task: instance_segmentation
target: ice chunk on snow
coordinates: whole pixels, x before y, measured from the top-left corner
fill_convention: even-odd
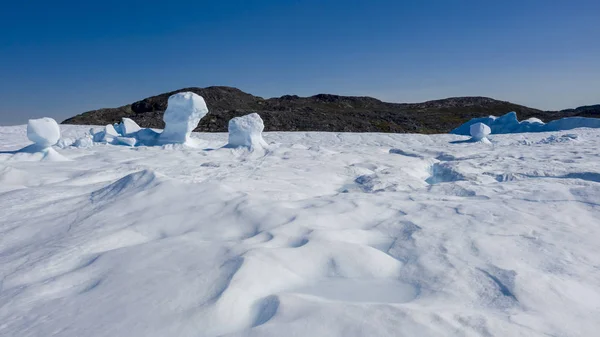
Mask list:
[[[129,118],[123,117],[121,123],[116,125],[115,129],[120,135],[124,136],[131,135],[137,132],[141,129],[139,125],[136,122]]]
[[[132,147],[136,145],[137,139],[133,137],[114,137],[113,144],[118,145],[123,145],[130,146]]]
[[[13,155],[14,160],[37,161],[35,160],[52,161],[64,161],[69,160],[57,152],[51,147],[56,144],[57,144],[61,137],[60,133],[60,129],[57,123],[54,119],[45,117],[46,118],[34,119],[28,120],[27,131],[27,137],[34,143],[19,150],[11,152]]]
[[[478,141],[479,141],[487,137],[491,132],[491,128],[485,124],[481,123],[476,123],[470,126],[470,136],[471,134],[473,140]]]
[[[117,137],[121,135],[117,132],[117,131],[113,125],[109,124],[105,126],[105,131],[104,129],[105,135],[106,136],[113,137]]]
[[[190,139],[190,134],[197,126],[200,120],[208,113],[208,109],[204,100],[201,96],[191,92],[182,92],[170,96],[168,100],[168,106],[163,117],[165,124],[164,130],[160,136],[160,142],[164,144],[167,143],[188,143]]]
[[[97,132],[92,134],[93,136],[93,141],[95,142],[106,143],[110,144],[114,142],[116,137],[120,137],[120,134],[112,124],[107,124],[109,125],[106,125],[103,131]],[[92,130],[89,131],[92,132]]]
[[[73,146],[80,148],[84,148],[93,146],[93,141],[91,137],[84,137],[77,139],[73,144]]]
[[[561,131],[584,127],[589,128],[600,128],[600,118],[571,117],[569,118],[564,118],[557,120],[552,121],[546,124],[545,125],[545,131]]]
[[[151,129],[147,128],[143,128],[135,134],[137,141],[136,145],[141,146],[139,145],[146,146],[152,146],[156,145],[157,141],[161,134]]]
[[[56,146],[62,149],[66,148],[74,144],[74,140],[71,138],[65,137],[67,138],[60,138],[58,142],[57,141]]]
[[[264,129],[264,124],[260,116],[256,113],[234,118],[230,120],[228,125],[229,139],[228,147],[247,147],[251,149],[258,147],[265,147],[267,144],[262,137],[262,132]]]
[[[546,124],[537,118],[530,118],[524,121],[518,121],[517,116],[515,112],[510,112],[500,117],[492,116],[481,118],[474,118],[451,131],[452,134],[466,135],[470,135],[470,126],[477,123],[483,123],[490,127],[493,134],[521,133],[528,132],[542,132],[570,130],[576,128],[586,127],[591,128],[600,128],[600,119],[596,118],[572,117],[564,118],[552,121]]]
[[[54,145],[59,141],[60,137],[60,129],[56,121],[52,118],[44,117],[44,118],[34,119],[28,120],[27,131],[27,135],[28,139],[35,143],[40,148],[45,148]]]
[[[537,123],[541,125],[545,124],[544,123],[541,119],[533,117],[530,118],[521,122],[522,123]]]

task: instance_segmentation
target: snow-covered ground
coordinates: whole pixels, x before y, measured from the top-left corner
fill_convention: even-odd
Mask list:
[[[96,146],[55,150],[70,161],[41,161],[34,154],[13,152],[29,144],[25,127],[0,127],[0,336],[131,336],[329,336],[598,336],[600,320],[600,130],[582,129],[551,133],[491,135],[492,144],[467,142],[468,137],[453,135],[298,133],[264,133],[267,150],[221,148],[228,142],[227,134],[193,134],[202,148],[193,149],[178,145],[155,147]],[[61,126],[63,137],[80,138],[90,127]]]

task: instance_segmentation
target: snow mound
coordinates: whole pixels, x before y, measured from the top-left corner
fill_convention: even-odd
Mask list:
[[[10,152],[12,156],[11,160],[18,161],[68,161],[70,160],[59,153],[51,147],[42,147],[37,144],[32,144],[19,150]]]
[[[487,139],[487,137],[491,132],[491,128],[485,124],[481,123],[475,123],[470,126],[470,134],[473,140],[476,141],[481,141],[485,139]]]
[[[570,142],[575,142],[579,141],[579,139],[578,135],[574,134],[564,134],[560,136],[554,135],[552,135],[544,139],[540,140],[537,144],[552,144]]]
[[[228,147],[236,148],[237,147],[246,147],[250,149],[263,148],[267,146],[267,144],[262,137],[262,132],[264,129],[264,124],[260,116],[256,113],[234,118],[230,120],[228,125],[229,137]]]
[[[338,278],[333,278],[319,283],[295,290],[294,292],[337,301],[348,302],[385,303],[405,303],[414,300],[418,294],[418,290],[414,285],[386,280],[357,280]]]
[[[191,140],[190,136],[192,131],[196,128],[201,119],[208,113],[208,109],[204,100],[201,96],[191,92],[182,92],[170,96],[168,100],[168,106],[163,117],[165,124],[164,130],[160,136],[160,142],[164,144],[175,143],[189,144]]]
[[[32,119],[28,121],[27,128],[27,136],[29,140],[30,140],[42,148],[46,148],[56,144],[60,138],[60,129],[56,121],[51,118],[46,117],[38,119]]]
[[[492,134],[498,134],[536,132],[562,131],[585,127],[590,128],[600,128],[600,119],[595,118],[573,117],[564,118],[546,123],[537,118],[532,118],[522,121],[518,121],[516,112],[510,112],[500,117],[492,116],[481,118],[474,118],[451,131],[452,134],[466,135],[470,135],[470,127],[475,124],[482,123],[490,127]]]
[[[123,196],[135,194],[160,184],[157,174],[151,170],[143,170],[129,174],[110,184],[109,185],[91,193],[90,200],[94,203],[105,201],[111,201]]]

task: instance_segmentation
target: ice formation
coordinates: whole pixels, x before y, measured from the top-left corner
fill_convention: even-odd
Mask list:
[[[168,107],[164,114],[163,119],[165,123],[165,128],[159,138],[161,144],[176,143],[189,144],[191,132],[195,129],[202,118],[208,113],[208,109],[204,100],[202,97],[192,92],[182,92],[170,96],[168,100]]]
[[[140,126],[134,121],[133,120],[129,118],[123,117],[121,123],[115,125],[115,129],[120,135],[124,136],[131,135],[141,130]]]
[[[112,124],[107,124],[102,131],[99,131],[91,130],[94,142],[98,142],[111,144],[114,142],[115,138],[120,136],[120,135]]]
[[[83,148],[89,147],[93,146],[93,141],[91,137],[87,136],[84,137],[76,139],[73,144],[74,147]]]
[[[470,126],[470,134],[472,138],[472,140],[477,141],[483,141],[487,140],[487,136],[491,133],[491,128],[485,124],[483,123],[475,123]]]
[[[264,129],[264,124],[260,116],[256,113],[234,118],[230,120],[228,125],[229,139],[228,147],[247,147],[251,149],[263,147],[267,146],[267,144],[262,137],[262,132]]]
[[[451,131],[452,134],[469,135],[471,125],[478,123],[482,123],[490,127],[492,134],[499,134],[533,132],[540,132],[561,131],[584,127],[591,128],[600,128],[600,119],[596,118],[572,117],[563,118],[546,123],[537,118],[532,118],[522,121],[518,121],[517,116],[515,112],[510,112],[500,117],[492,116],[481,118],[474,118]]]
[[[60,138],[58,142],[55,145],[60,148],[63,149],[73,145],[73,144],[75,141],[74,139],[67,137],[63,138]]]
[[[138,140],[134,137],[125,137],[119,136],[114,138],[112,143],[115,145],[121,145],[130,146],[132,147],[136,145],[137,141]]]
[[[35,143],[40,149],[47,148],[54,145],[59,141],[60,137],[60,129],[56,121],[52,118],[44,117],[45,118],[33,119],[29,119],[27,127],[27,135],[28,139]]]
[[[52,146],[57,144],[61,138],[60,129],[56,121],[51,118],[46,117],[42,118],[29,120],[27,126],[27,138],[34,143],[16,151],[9,152],[15,160],[38,161],[36,160],[47,161],[64,161],[69,160],[54,150]]]
[[[137,123],[131,119],[127,118],[122,118],[122,123],[112,125],[110,124],[106,125],[103,130],[99,131],[94,130],[90,130],[93,142],[98,142],[116,145],[136,146],[138,134],[142,130],[147,130],[139,127]]]
[[[169,144],[180,144],[193,145],[192,140],[190,137],[191,133],[197,126],[200,120],[208,113],[208,109],[204,100],[201,96],[191,92],[183,92],[172,95],[168,101],[168,107],[164,114],[163,119],[166,125],[162,133],[160,133],[148,128],[141,128],[136,122],[129,118],[122,118],[121,123],[107,125],[101,130],[90,130],[91,137],[92,142],[116,145],[135,146],[151,146]]]

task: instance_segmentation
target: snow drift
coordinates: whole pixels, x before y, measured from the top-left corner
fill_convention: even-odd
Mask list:
[[[482,123],[490,127],[492,134],[522,133],[529,132],[543,132],[568,130],[585,127],[590,128],[600,128],[600,119],[579,117],[572,117],[564,118],[546,123],[537,118],[532,118],[522,121],[518,121],[516,112],[510,112],[500,117],[492,116],[481,118],[474,118],[451,131],[452,134],[466,135],[470,135],[470,126],[477,123]]]

